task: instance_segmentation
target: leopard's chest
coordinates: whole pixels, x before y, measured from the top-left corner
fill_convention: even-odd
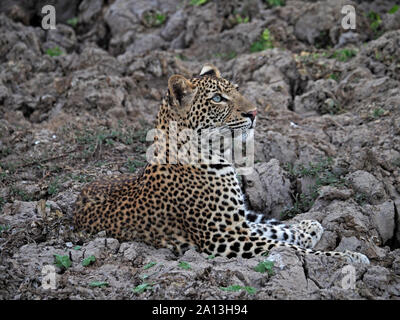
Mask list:
[[[239,211],[240,209],[244,209],[244,198],[236,172],[233,166],[229,165],[211,165],[206,168],[207,172],[206,174],[209,193],[207,198],[217,206],[218,206],[218,211],[230,214]]]

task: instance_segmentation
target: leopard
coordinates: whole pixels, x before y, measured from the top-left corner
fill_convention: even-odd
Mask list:
[[[75,229],[95,234],[105,230],[107,235],[122,241],[140,241],[157,248],[169,248],[179,256],[191,248],[208,255],[230,258],[240,257],[249,258],[267,254],[274,248],[285,247],[304,255],[310,254],[342,259],[350,263],[370,264],[369,259],[362,253],[350,251],[323,251],[313,249],[322,237],[324,229],[320,222],[313,220],[303,220],[297,223],[288,224],[278,220],[268,218],[265,214],[249,210],[234,164],[230,159],[226,159],[221,153],[215,152],[207,157],[214,161],[184,161],[186,152],[179,158],[176,151],[185,145],[185,139],[176,144],[170,138],[187,130],[197,133],[205,131],[209,132],[208,137],[228,132],[240,132],[242,141],[253,138],[257,115],[257,108],[240,92],[239,86],[222,77],[218,68],[213,64],[205,63],[198,74],[192,77],[176,74],[169,76],[167,89],[162,99],[156,120],[156,134],[154,140],[154,156],[148,162],[140,174],[133,176],[124,174],[94,181],[83,187],[75,203],[74,216]]]

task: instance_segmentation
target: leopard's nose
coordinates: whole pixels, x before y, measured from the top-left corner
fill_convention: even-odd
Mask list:
[[[250,112],[244,113],[242,113],[242,116],[245,117],[249,118],[251,121],[253,123],[257,113],[257,110],[255,110]]]

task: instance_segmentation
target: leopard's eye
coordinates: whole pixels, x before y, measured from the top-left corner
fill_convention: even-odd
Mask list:
[[[222,101],[222,99],[221,95],[217,94],[213,96],[212,99],[214,102],[218,103]]]

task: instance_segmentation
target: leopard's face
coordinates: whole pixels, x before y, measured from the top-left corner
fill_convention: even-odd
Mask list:
[[[211,132],[218,133],[224,133],[228,131],[233,131],[244,138],[248,136],[250,131],[254,129],[256,117],[256,108],[242,95],[238,92],[238,87],[220,76],[220,72],[213,65],[205,65],[202,70],[199,77],[188,80],[181,76],[172,76],[169,81],[169,88],[173,103],[180,112],[182,120],[186,122],[186,127],[198,131],[207,129]]]

